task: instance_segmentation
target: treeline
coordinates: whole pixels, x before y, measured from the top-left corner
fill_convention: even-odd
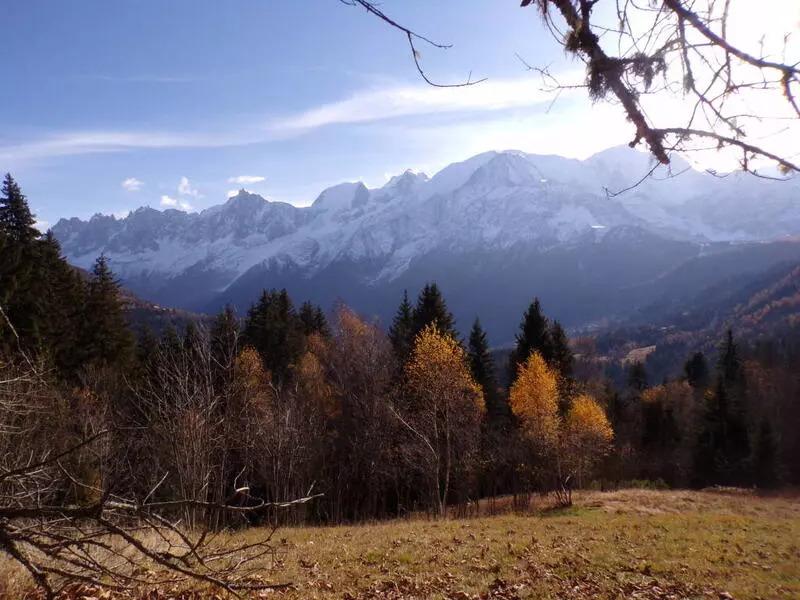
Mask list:
[[[586,368],[584,356],[574,356],[563,327],[545,316],[537,299],[523,315],[509,364],[495,365],[483,329],[476,318],[468,337],[461,340],[440,289],[433,283],[424,286],[413,304],[405,294],[387,332],[341,304],[329,316],[309,302],[296,307],[286,290],[264,291],[242,320],[228,307],[207,326],[192,323],[180,331],[170,327],[159,336],[145,330],[134,336],[127,324],[119,286],[102,255],[89,275],[67,266],[51,234],[40,235],[19,186],[7,175],[0,200],[0,304],[5,312],[0,325],[0,434],[6,471],[38,452],[53,453],[78,446],[61,465],[65,474],[49,492],[53,502],[89,502],[107,489],[130,498],[191,499],[199,504],[182,515],[188,524],[224,525],[223,516],[197,508],[203,504],[252,503],[256,497],[273,503],[322,493],[294,517],[329,522],[388,517],[420,511],[442,514],[448,505],[466,506],[480,497],[512,494],[524,504],[532,492],[554,492],[566,503],[574,486],[611,486],[635,479],[662,479],[670,485],[753,484],[768,487],[797,477],[796,438],[785,435],[780,419],[797,419],[797,406],[778,402],[767,381],[797,389],[788,374],[755,380],[731,336],[724,341],[718,365],[712,370],[701,355],[690,357],[684,378],[650,387],[642,364],[631,367],[628,387],[616,390],[601,370]]]

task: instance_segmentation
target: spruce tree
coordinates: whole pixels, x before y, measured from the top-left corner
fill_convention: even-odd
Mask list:
[[[544,315],[538,298],[535,298],[526,311],[520,324],[520,330],[516,337],[516,345],[510,358],[510,379],[512,384],[516,379],[518,366],[526,361],[533,351],[537,351],[550,366],[553,362],[553,346],[549,321]]]
[[[753,463],[755,480],[756,485],[762,489],[770,489],[776,487],[779,479],[777,465],[777,448],[771,425],[769,419],[763,418],[761,422],[756,440]]]
[[[565,331],[562,326],[558,321],[554,321],[550,330],[551,351],[552,355],[552,362],[551,366],[559,373],[562,379],[567,380],[571,378],[573,373],[574,359],[573,353],[569,345],[569,341]]]
[[[124,304],[121,296],[119,284],[109,266],[107,258],[102,254],[96,260],[88,286],[86,299],[84,321],[84,339],[83,350],[86,354],[86,361],[90,363],[125,366],[133,356],[134,346],[134,339],[128,325],[124,310]]]
[[[709,370],[707,362],[702,352],[695,352],[684,365],[684,371],[686,379],[690,386],[696,389],[702,389],[708,386],[709,378]]]
[[[741,485],[749,483],[751,479],[749,470],[750,446],[746,412],[746,390],[744,370],[732,332],[728,330],[720,348],[714,386],[706,395],[705,410],[701,421],[695,455],[695,460],[698,480],[705,485],[712,484]]]
[[[159,345],[159,340],[150,326],[144,326],[137,337],[136,350],[136,359],[138,371],[140,376],[152,376],[158,358],[157,354]]]
[[[60,244],[49,230],[39,243],[40,249],[40,261],[39,272],[43,280],[41,302],[43,314],[41,331],[44,345],[61,375],[70,380],[77,376],[80,365],[80,352],[76,351],[82,335],[82,321],[86,291],[86,287],[80,273],[68,264],[61,254]]]
[[[301,306],[298,316],[303,334],[307,336],[314,334],[318,334],[324,337],[330,336],[330,330],[324,313],[320,307],[315,305],[306,300]]]
[[[226,305],[220,313],[215,318],[210,330],[210,339],[212,354],[216,363],[226,363],[230,361],[230,357],[234,357],[238,354],[239,348],[240,324],[232,305]]]
[[[628,387],[637,392],[640,392],[644,390],[648,387],[648,378],[644,363],[641,361],[636,361],[629,366],[627,379]]]
[[[224,309],[216,316],[210,330],[210,340],[212,360],[215,372],[214,377],[217,385],[222,388],[233,383],[235,362],[240,350],[240,323],[231,305],[226,305]]]
[[[41,332],[44,313],[43,298],[45,281],[39,270],[39,259],[40,247],[38,243],[39,232],[34,228],[35,220],[20,188],[11,175],[6,174],[0,194],[0,270],[0,302],[7,319],[0,320],[0,347],[28,350],[38,349],[41,341]]]
[[[409,301],[407,290],[404,290],[403,299],[394,317],[388,333],[394,352],[400,363],[404,363],[408,356],[413,345],[414,329],[413,307]]]
[[[507,403],[501,401],[496,378],[494,362],[489,347],[486,333],[483,329],[478,318],[476,318],[471,329],[468,342],[468,357],[471,371],[474,379],[483,388],[488,420],[492,423],[507,418],[509,414],[509,409]]]
[[[413,338],[428,325],[435,324],[440,333],[451,336],[458,341],[454,319],[448,308],[441,292],[436,283],[430,283],[425,285],[419,295],[413,314]]]
[[[738,347],[733,336],[732,330],[728,329],[725,338],[720,346],[719,357],[717,365],[718,374],[729,388],[739,391],[745,386],[745,377],[743,364],[739,355]]]
[[[263,291],[261,297],[249,310],[244,329],[245,340],[257,350],[265,367],[279,381],[286,379],[292,366],[303,351],[303,338],[301,325],[287,291],[283,290]]]
[[[35,218],[31,212],[26,199],[19,186],[10,174],[6,174],[0,194],[0,232],[6,235],[11,242],[25,246],[32,244],[39,237],[39,233],[35,226]]]

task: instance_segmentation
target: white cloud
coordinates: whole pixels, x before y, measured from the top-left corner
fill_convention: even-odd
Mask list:
[[[189,212],[194,210],[194,207],[187,201],[174,198],[168,195],[162,195],[160,201],[161,206],[169,208],[178,208],[184,211]]]
[[[186,195],[194,197],[200,197],[199,191],[197,189],[193,188],[188,178],[184,176],[180,179],[177,190],[180,195]]]
[[[238,195],[240,190],[236,189],[232,189],[234,190],[229,190],[226,195],[227,195],[227,198],[231,198],[237,195]]]
[[[140,190],[144,184],[143,182],[134,177],[129,177],[131,178],[127,178],[121,182],[121,186],[128,192],[135,192]]]
[[[112,131],[101,130],[58,133],[31,142],[13,143],[0,146],[0,160],[18,161],[60,156],[69,156],[96,153],[117,152],[141,149],[187,148],[205,148],[238,145],[263,140],[263,134],[256,137],[252,135],[216,135],[212,133],[196,134],[182,132]]]
[[[272,127],[278,131],[311,129],[328,125],[363,123],[408,116],[475,111],[493,111],[530,106],[552,101],[554,95],[541,89],[541,82],[534,76],[526,76],[521,78],[489,80],[469,87],[451,88],[437,88],[423,85],[401,86],[359,91],[347,99],[323,105],[273,123]],[[577,72],[563,74],[564,81],[572,79],[582,80],[583,75]],[[566,90],[562,95],[572,93]]]
[[[241,176],[232,177],[228,179],[228,183],[243,184],[254,184],[263,182],[266,178],[262,176],[258,176],[240,175]]]

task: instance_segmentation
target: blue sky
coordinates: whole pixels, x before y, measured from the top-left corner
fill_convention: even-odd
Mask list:
[[[281,1],[277,0],[170,0],[53,2],[48,0],[3,3],[4,52],[0,56],[4,82],[0,92],[0,169],[14,173],[42,221],[53,223],[62,216],[89,216],[96,212],[120,214],[142,205],[182,204],[198,209],[223,202],[228,191],[243,186],[271,198],[301,204],[311,202],[323,187],[344,180],[362,179],[369,185],[380,185],[387,175],[409,168],[433,170],[505,141],[517,141],[521,119],[555,120],[560,107],[546,114],[549,99],[534,97],[539,81],[525,73],[514,52],[544,64],[565,59],[542,30],[534,10],[520,10],[517,0],[384,0],[384,10],[435,39],[454,44],[448,52],[420,46],[423,61],[431,76],[448,83],[472,76],[491,78],[478,93],[430,88],[418,78],[403,37],[377,20],[336,0]],[[544,150],[548,145],[537,132],[529,121],[530,149]],[[242,185],[234,178],[250,177]]]
[[[419,46],[427,73],[442,83],[487,76],[490,81],[470,88],[439,90],[425,85],[417,75],[403,36],[370,15],[335,0],[159,0],[79,1],[28,0],[4,3],[0,98],[0,171],[11,171],[20,182],[40,220],[51,224],[64,215],[86,217],[98,212],[120,214],[143,205],[197,210],[223,202],[229,192],[243,186],[272,199],[308,205],[325,186],[359,178],[372,187],[407,168],[430,172],[483,150],[508,148],[581,157],[628,140],[629,133],[617,108],[590,104],[582,94],[565,94],[551,107],[552,96],[541,92],[539,79],[524,70],[514,53],[537,65],[551,65],[568,80],[580,80],[581,64],[570,63],[543,29],[535,10],[519,8],[519,0],[383,0],[383,10],[429,37],[454,45],[446,51]]]

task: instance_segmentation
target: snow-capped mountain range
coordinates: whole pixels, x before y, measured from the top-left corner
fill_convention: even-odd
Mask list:
[[[329,302],[355,288],[377,292],[415,283],[416,277],[440,278],[429,267],[446,256],[451,272],[454,261],[464,267],[489,260],[500,262],[587,246],[587,250],[622,243],[636,253],[636,248],[655,239],[700,253],[714,243],[775,241],[800,234],[800,177],[787,182],[770,181],[739,173],[722,178],[693,170],[676,157],[671,170],[682,174],[669,179],[663,167],[635,188],[617,196],[606,193],[632,185],[652,168],[650,156],[625,147],[606,150],[584,161],[512,151],[484,153],[446,167],[432,177],[407,170],[376,190],[359,183],[344,183],[324,190],[310,207],[301,207],[269,200],[243,190],[223,204],[196,213],[140,208],[122,219],[97,214],[89,220],[61,219],[53,229],[71,263],[87,269],[101,252],[108,256],[117,275],[133,290],[150,299],[194,309],[211,307],[229,299],[246,306],[247,297],[260,287],[296,286],[318,301]]]

